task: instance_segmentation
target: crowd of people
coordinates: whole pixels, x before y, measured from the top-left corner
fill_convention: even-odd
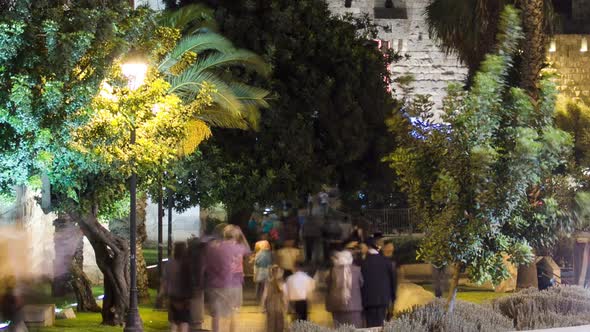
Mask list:
[[[346,219],[340,220],[306,215],[302,222],[299,213],[281,219],[279,228],[271,218],[249,223],[249,236],[257,236],[252,252],[245,235],[237,225],[226,225],[214,234],[175,244],[173,258],[167,264],[161,285],[161,292],[169,297],[169,318],[173,331],[201,330],[206,311],[212,318],[212,331],[238,331],[235,320],[236,314],[242,304],[245,263],[253,265],[253,280],[256,286],[256,296],[266,316],[267,331],[278,332],[286,330],[289,321],[307,320],[311,302],[318,292],[319,284],[325,287],[325,304],[336,326],[347,324],[360,328],[381,326],[392,315],[397,285],[393,243],[382,244],[376,236],[366,238],[362,228]]]

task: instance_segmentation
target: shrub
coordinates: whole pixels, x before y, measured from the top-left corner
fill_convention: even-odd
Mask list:
[[[512,320],[515,328],[519,330],[524,330],[544,328],[564,327],[590,324],[590,290],[575,286],[563,286],[559,287],[555,287],[542,291],[532,288],[521,291],[512,295],[497,299],[492,304],[495,310]]]
[[[290,328],[289,332],[353,332],[357,330],[351,326],[344,326],[337,328],[339,329],[334,329],[323,327],[307,321],[298,321],[293,323]]]
[[[454,311],[451,315],[446,312],[446,301],[439,299],[424,306],[402,314],[396,319],[386,324],[383,332],[421,332],[425,331],[438,332],[471,332],[475,331],[484,332],[508,331],[513,329],[511,321],[493,310],[490,305],[479,305],[458,300]]]

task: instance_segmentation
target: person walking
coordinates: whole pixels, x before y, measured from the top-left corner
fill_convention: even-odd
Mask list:
[[[334,324],[337,329],[341,325],[351,325],[357,328],[362,328],[364,324],[362,314],[363,308],[362,301],[361,288],[363,284],[363,280],[360,267],[353,265],[353,256],[351,252],[347,250],[343,250],[335,253],[332,258],[333,266],[331,269],[326,281],[328,291],[326,299],[326,310],[332,313]]]
[[[324,223],[322,228],[324,248],[324,257],[323,261],[326,262],[330,259],[333,251],[341,250],[342,242],[341,237],[342,231],[340,223],[334,219],[326,219]]]
[[[363,279],[362,294],[362,298],[367,328],[383,326],[386,316],[388,307],[395,301],[397,284],[396,276],[391,261],[379,254],[378,249],[374,238],[369,238],[366,243],[369,249],[366,257],[361,264],[361,270]]]
[[[296,272],[287,278],[286,283],[286,288],[287,296],[290,305],[294,311],[294,321],[300,320],[304,321],[308,319],[309,302],[315,288],[315,280],[312,278],[303,271],[303,266],[302,262],[297,262],[296,267]]]
[[[285,241],[284,246],[276,251],[276,262],[281,269],[283,269],[285,277],[288,277],[294,273],[296,264],[297,262],[302,260],[300,250],[294,246],[294,240]]]
[[[205,295],[208,306],[209,312],[212,317],[212,328],[214,332],[231,332],[235,331],[235,314],[240,307],[242,302],[242,290],[244,278],[243,265],[243,261],[244,257],[250,254],[250,249],[239,227],[232,225],[226,225],[223,231],[223,240],[214,241],[208,245],[206,253],[205,266],[206,288]]]
[[[264,288],[264,291],[261,302],[266,314],[266,332],[283,332],[285,329],[285,316],[287,312],[288,304],[286,292],[286,286],[283,280],[283,270],[277,265],[270,266],[269,277]]]
[[[162,285],[163,289],[163,293],[167,295],[169,299],[169,321],[171,325],[171,331],[188,332],[191,319],[190,308],[191,292],[186,290],[191,290],[190,268],[187,259],[187,246],[185,242],[175,242],[173,249],[173,256],[171,260],[167,262]]]
[[[206,244],[203,240],[195,237],[188,240],[188,262],[190,270],[191,282],[192,297],[190,302],[191,328],[192,331],[198,331],[202,330],[204,321],[204,282],[204,263]]]
[[[318,195],[318,197],[321,209],[323,216],[326,216],[328,211],[329,203],[329,194],[324,191],[321,191]]]
[[[271,245],[267,240],[256,242],[256,252],[253,258],[254,264],[254,275],[253,279],[255,283],[256,287],[256,299],[261,300],[265,285],[266,282],[269,276],[269,270],[272,263],[272,258]]]
[[[310,217],[303,226],[302,231],[302,236],[304,241],[305,259],[307,263],[311,262],[314,258],[314,254],[317,250],[315,249],[320,246],[322,233],[322,226],[319,218],[315,217]]]

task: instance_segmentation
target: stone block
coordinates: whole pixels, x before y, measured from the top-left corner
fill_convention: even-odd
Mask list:
[[[54,325],[55,321],[55,304],[49,304],[47,305],[24,305],[23,310],[24,320],[27,326],[34,327],[50,327]]]
[[[76,317],[76,315],[73,309],[71,308],[67,308],[59,311],[56,316],[57,319],[75,319]]]

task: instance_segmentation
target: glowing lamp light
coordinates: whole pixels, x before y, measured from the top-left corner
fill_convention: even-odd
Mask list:
[[[556,52],[556,42],[555,40],[551,40],[549,48],[549,52],[553,53]]]
[[[4,329],[8,327],[9,325],[10,327],[11,322],[9,321],[5,321],[7,322],[0,322],[0,329]]]
[[[131,63],[126,63],[121,65],[122,72],[124,76],[128,79],[128,85],[131,90],[135,90],[141,86],[145,80],[148,68],[147,64],[138,62]]]
[[[581,41],[581,45],[580,52],[587,52],[588,50],[588,43],[586,37],[583,37]]]

